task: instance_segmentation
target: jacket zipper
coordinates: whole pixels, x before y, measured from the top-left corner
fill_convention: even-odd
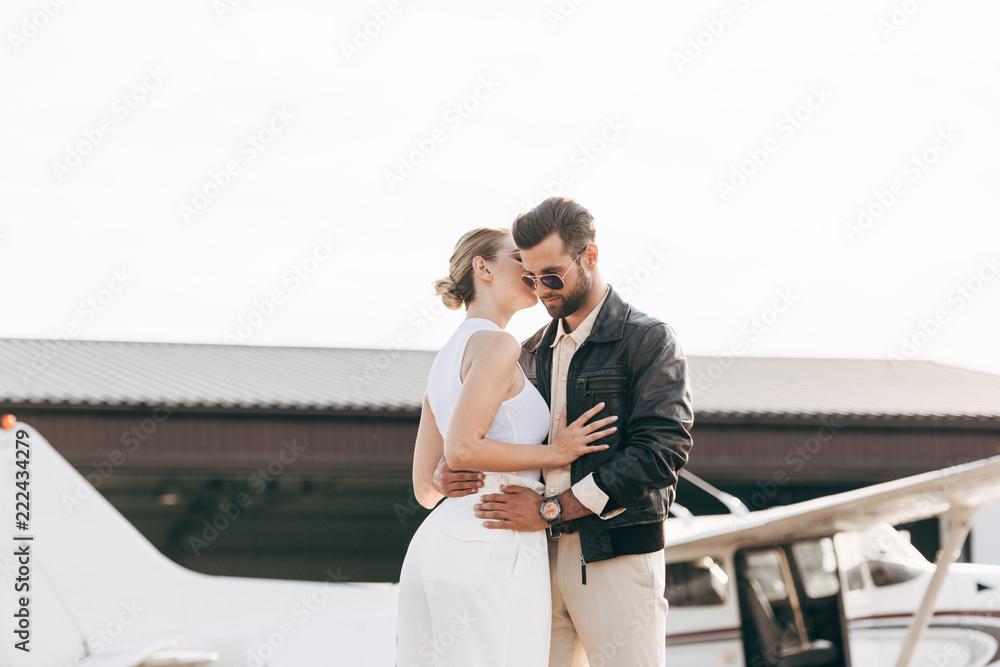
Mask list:
[[[581,378],[577,381],[584,384],[584,395],[587,396],[591,395],[595,390],[588,387],[593,383],[604,381],[618,380],[623,379],[619,376],[589,376],[591,377]]]
[[[586,570],[586,562],[582,550],[582,542],[581,545],[581,552],[580,556],[582,585],[587,585]],[[572,371],[573,361],[579,360],[579,352],[590,342],[586,339],[577,349],[571,362],[570,367],[567,371],[568,372]],[[586,387],[587,377],[578,377],[577,381],[577,385],[583,385],[584,396],[586,394]],[[577,465],[577,460],[572,463]],[[570,397],[567,395],[567,403]]]

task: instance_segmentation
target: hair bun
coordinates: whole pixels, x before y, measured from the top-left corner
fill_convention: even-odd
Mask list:
[[[435,280],[433,284],[436,294],[442,296],[442,300],[445,306],[452,310],[457,310],[461,308],[465,301],[459,293],[456,281],[450,276]]]

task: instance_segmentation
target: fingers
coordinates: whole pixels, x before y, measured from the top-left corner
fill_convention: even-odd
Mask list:
[[[446,496],[455,498],[462,497],[478,492],[478,488],[473,488],[469,489],[449,489],[445,494]]]
[[[454,482],[463,481],[480,481],[484,479],[484,475],[481,473],[466,471],[453,471],[447,474],[447,479]]]
[[[461,497],[478,491],[483,485],[481,473],[469,472],[465,471],[460,473],[451,472],[442,476],[440,489],[447,497]]]
[[[584,433],[592,433],[597,430],[615,422],[619,419],[616,415],[609,417],[594,421],[581,427]],[[608,432],[612,433],[616,431],[618,427],[614,427],[604,432]]]
[[[599,439],[612,434],[617,431],[617,427],[613,427],[605,430],[592,433],[586,436],[586,442],[592,442]]]
[[[447,488],[453,490],[467,490],[474,491],[479,489],[482,485],[481,483],[471,482],[463,482],[465,483],[449,484],[443,485]]]
[[[482,502],[474,506],[474,509],[477,513],[499,511],[507,508],[503,503],[493,502]]]
[[[497,520],[493,521],[483,521],[485,527],[491,529],[505,529],[508,521],[504,520]]]
[[[605,406],[605,402],[601,402],[596,405],[592,408],[581,414],[581,415],[574,423],[574,425],[582,425],[586,423],[590,418],[594,416],[602,410]]]
[[[470,479],[466,478],[447,476],[441,480],[442,485],[454,488],[478,488],[483,486],[484,482],[473,478]]]
[[[500,504],[508,502],[507,501],[505,494],[487,494],[482,496],[481,501],[484,503],[493,503]]]

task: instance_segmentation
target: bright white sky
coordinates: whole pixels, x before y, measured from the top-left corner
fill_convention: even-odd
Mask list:
[[[926,359],[999,373],[1000,143],[996,1],[906,3],[907,15],[890,0],[727,2],[507,2],[499,9],[456,0],[352,3],[244,0],[229,12],[221,0],[68,2],[47,18],[39,0],[10,0],[3,9],[0,63],[4,138],[0,170],[0,283],[4,288],[0,336],[95,339],[223,343],[276,289],[283,300],[241,338],[246,344],[439,348],[465,314],[443,310],[429,284],[445,272],[455,240],[473,226],[506,226],[564,172],[564,190],[595,213],[603,276],[618,287],[629,277],[642,283],[628,296],[637,307],[671,323],[688,355],[721,354],[738,342],[747,355]],[[541,305],[516,316],[509,329],[522,339],[548,320]],[[420,145],[434,149],[411,174],[390,188],[386,178]],[[374,14],[389,20],[361,49],[345,51]],[[315,251],[321,255],[305,283],[284,278]],[[879,211],[879,195],[889,206],[849,237],[860,207]],[[317,238],[338,245],[331,257],[318,248]],[[195,209],[197,191],[211,195],[203,211]],[[451,108],[468,98],[473,109],[463,116]],[[103,299],[99,313],[84,303]],[[591,158],[578,151],[594,141]]]

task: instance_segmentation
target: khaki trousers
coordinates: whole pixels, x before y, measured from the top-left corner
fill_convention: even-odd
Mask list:
[[[586,585],[582,584],[580,536],[578,532],[548,538],[552,604],[552,633],[549,667],[587,667],[589,658],[589,667],[663,667],[665,659],[665,621],[669,605],[663,595],[665,583],[664,551],[644,554],[628,555],[586,564]]]

